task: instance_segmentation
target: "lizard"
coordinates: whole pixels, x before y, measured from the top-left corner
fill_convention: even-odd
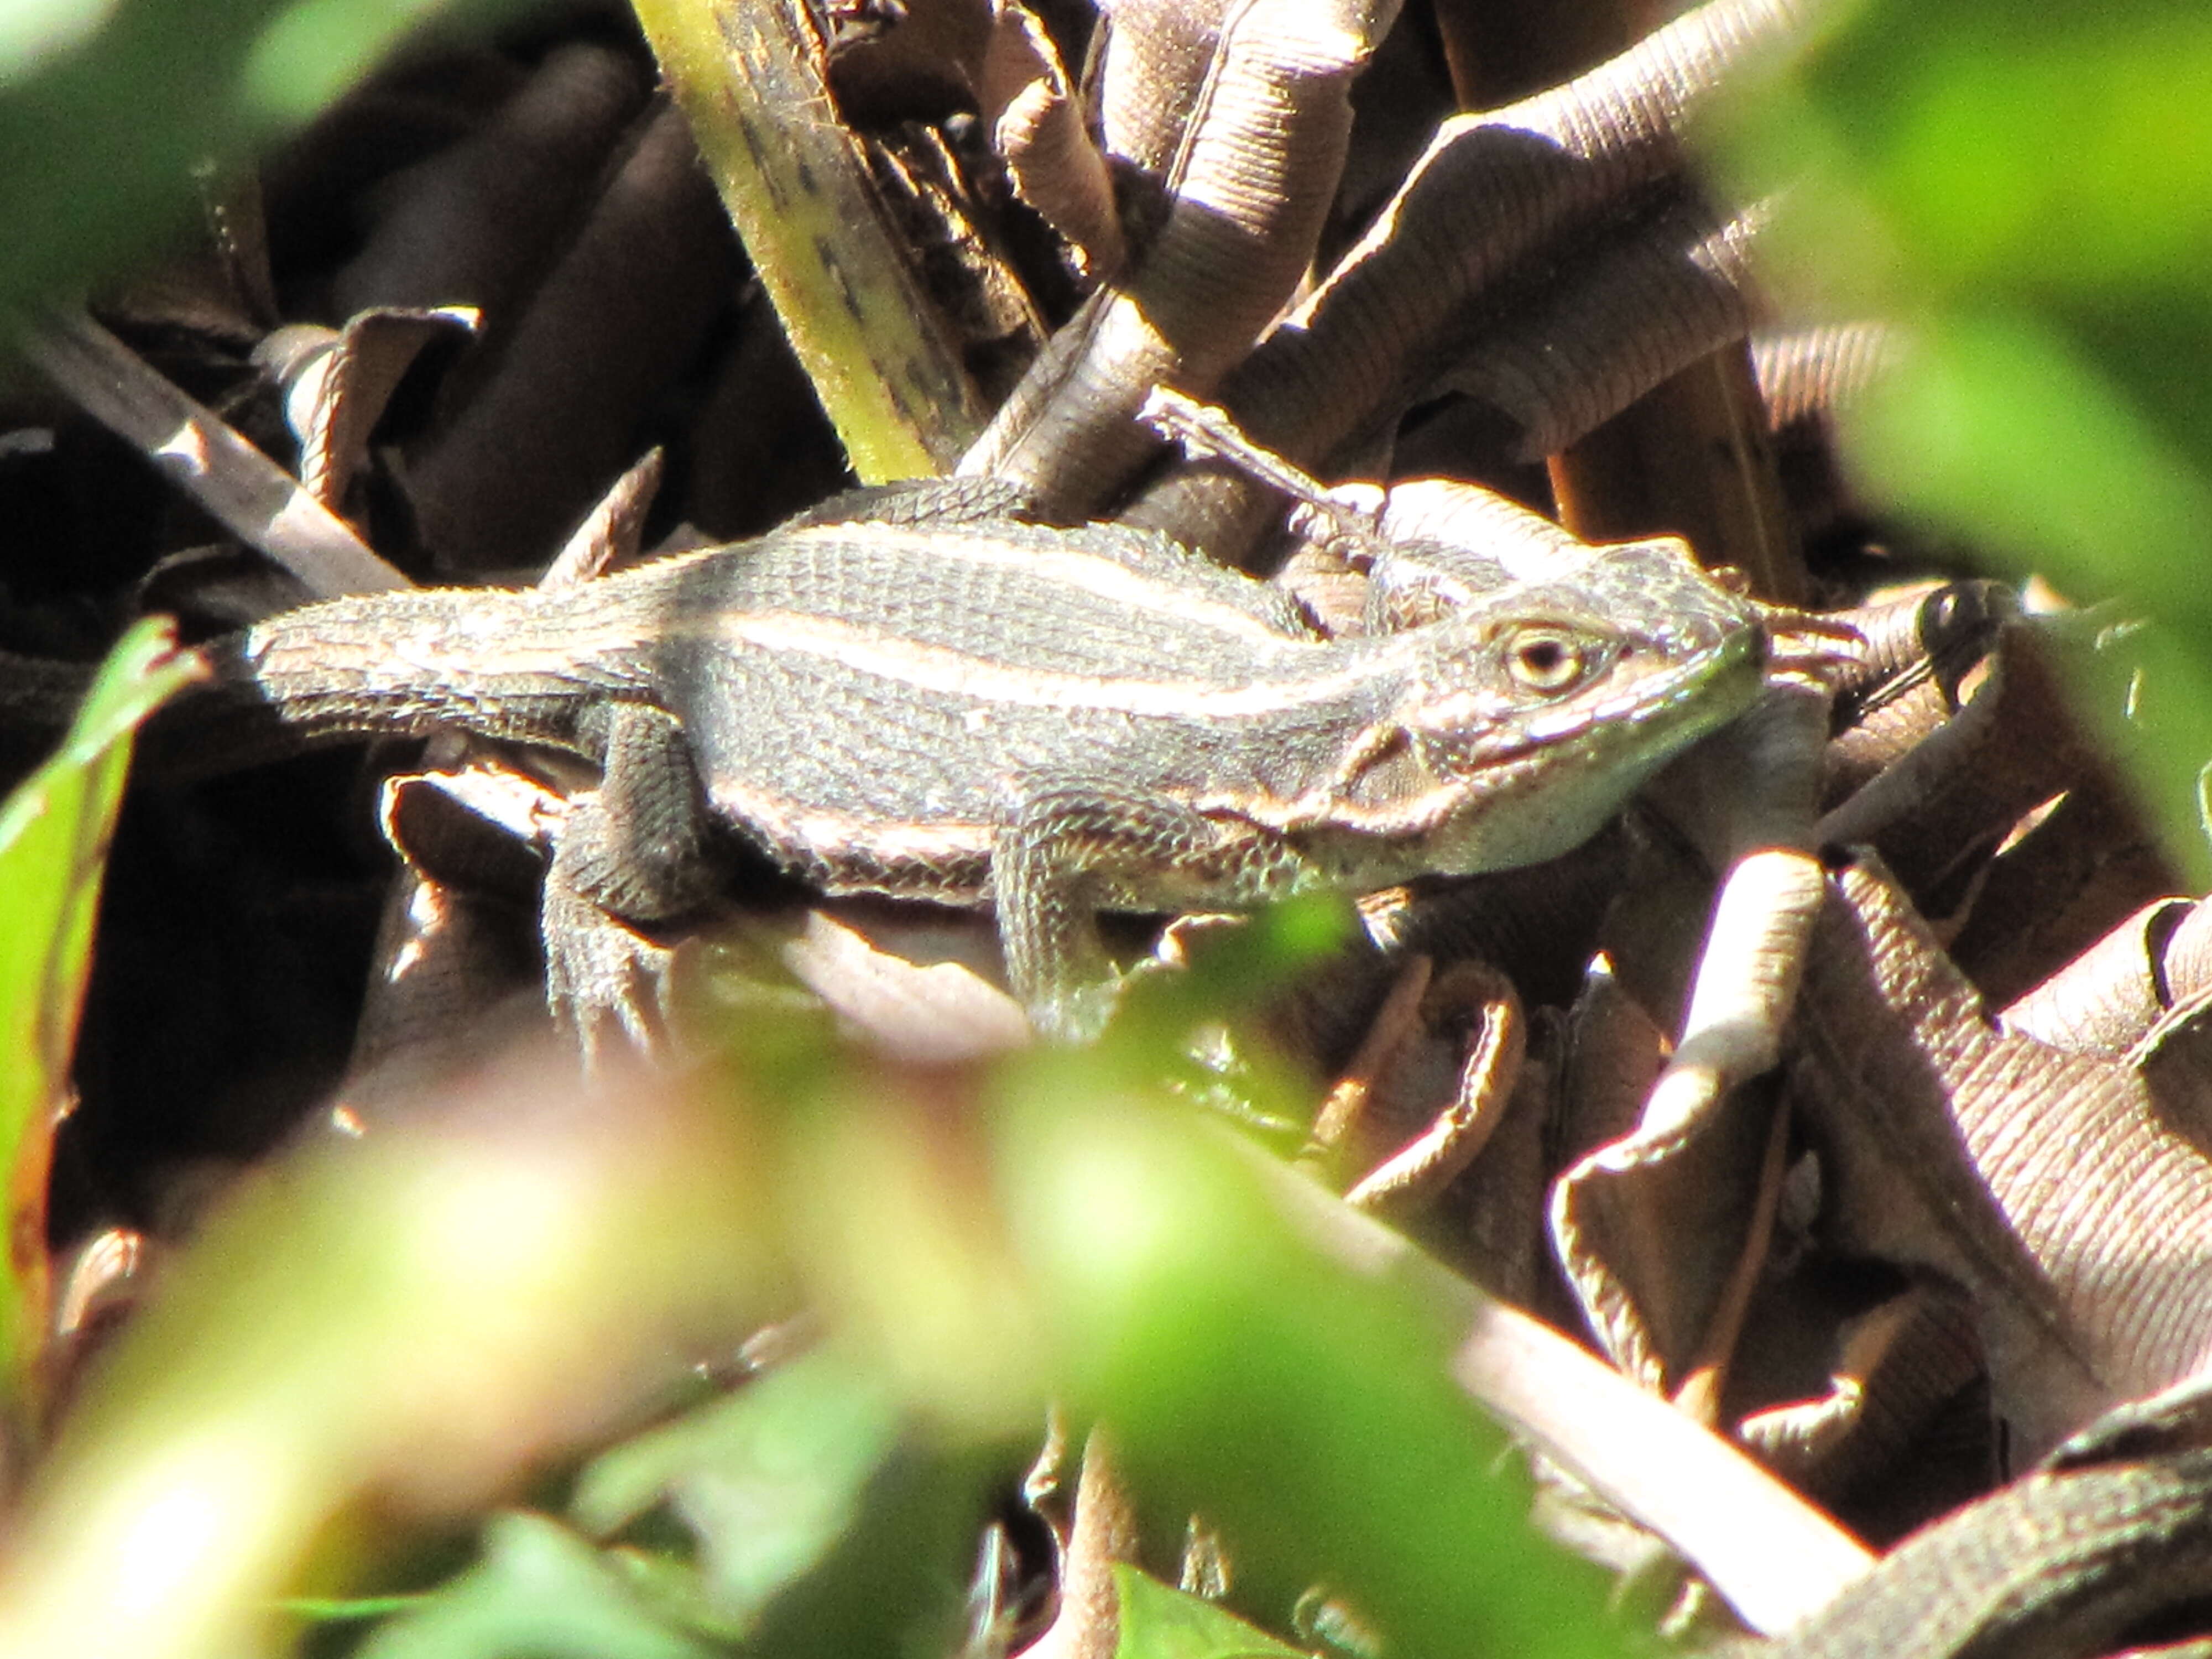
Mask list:
[[[600,773],[554,837],[541,914],[550,1004],[586,1037],[605,1016],[640,1035],[620,951],[590,919],[653,926],[682,918],[714,892],[720,847],[742,842],[829,894],[871,893],[994,908],[1010,986],[1041,1034],[1079,1040],[1104,1024],[1115,986],[1096,926],[1101,910],[1243,909],[1314,888],[1366,891],[1425,873],[1470,873],[1544,860],[1586,840],[1666,758],[1747,708],[1760,688],[1769,633],[1760,606],[1709,579],[1674,540],[1608,547],[1413,625],[1345,639],[1324,635],[1282,590],[1214,564],[1160,535],[1105,524],[1054,527],[1009,512],[1004,491],[922,484],[817,511],[753,540],[654,558],[566,590],[423,589],[336,599],[288,611],[204,647],[211,676],[154,720],[149,742],[192,765],[446,729],[580,755]]]

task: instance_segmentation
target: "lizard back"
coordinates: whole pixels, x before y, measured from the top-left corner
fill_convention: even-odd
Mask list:
[[[1283,593],[1200,559],[1164,538],[1103,526],[1070,531],[995,521],[951,532],[867,524],[813,527],[672,562],[661,580],[669,596],[646,672],[684,723],[714,806],[777,860],[833,890],[893,891],[960,901],[981,896],[991,844],[1010,786],[1036,778],[1122,780],[1183,799],[1208,789],[1259,792],[1283,783],[1316,735],[1342,729],[1347,711],[1384,696],[1364,650],[1320,638]]]

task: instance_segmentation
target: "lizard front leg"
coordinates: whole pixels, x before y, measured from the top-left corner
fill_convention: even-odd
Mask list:
[[[1089,775],[1020,780],[1008,791],[1009,811],[995,841],[990,867],[993,895],[1010,985],[1039,1034],[1056,1042],[1083,1042],[1097,1036],[1112,1013],[1120,987],[1098,935],[1097,912],[1113,903],[1153,908],[1194,898],[1205,902],[1249,902],[1264,894],[1226,891],[1231,872],[1261,868],[1245,836],[1165,795]]]
[[[540,921],[546,960],[548,1002],[558,1024],[574,1031],[588,1058],[609,1020],[640,1048],[653,1047],[656,1030],[666,1023],[670,951],[629,924],[662,921],[690,911],[710,896],[714,884],[706,803],[684,732],[675,717],[649,703],[612,701],[588,714],[586,736],[605,748],[601,782],[574,802],[561,830],[544,883]]]

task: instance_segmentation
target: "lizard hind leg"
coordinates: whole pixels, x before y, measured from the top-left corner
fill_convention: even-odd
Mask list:
[[[1040,1035],[1056,1042],[1084,1042],[1100,1035],[1118,1000],[1120,983],[1098,934],[1097,911],[1108,902],[1165,903],[1178,875],[1219,844],[1218,828],[1182,801],[1095,777],[1018,779],[1009,791],[1006,818],[996,838],[991,865],[992,891],[1010,986]]]
[[[557,1024],[574,1034],[589,1062],[597,1058],[611,1030],[648,1054],[661,1046],[668,1024],[672,950],[632,924],[667,921],[695,908],[710,896],[716,884],[705,799],[681,726],[672,716],[649,703],[615,702],[595,713],[605,755],[599,787],[575,798],[558,832],[541,902],[540,927],[546,957],[548,1002]]]

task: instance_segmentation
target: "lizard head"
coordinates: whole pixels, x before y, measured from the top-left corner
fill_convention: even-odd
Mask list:
[[[1400,838],[1426,869],[1448,874],[1502,868],[1555,857],[1590,836],[1652,772],[1692,742],[1740,714],[1757,696],[1768,647],[1759,606],[1697,569],[1682,543],[1669,540],[1603,548],[1399,637],[1411,660],[1400,701],[1348,762],[1340,786],[1347,826]]]

